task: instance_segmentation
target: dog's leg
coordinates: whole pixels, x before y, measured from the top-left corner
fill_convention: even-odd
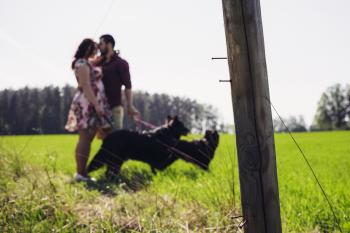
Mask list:
[[[156,175],[157,174],[157,170],[153,167],[151,167],[151,170],[154,175]]]
[[[117,178],[118,178],[119,174],[120,174],[121,164],[116,164],[113,166],[108,166],[106,171],[105,175],[108,180],[113,180]]]
[[[105,165],[105,156],[102,150],[99,150],[88,166],[87,171],[89,173],[94,171],[100,168],[104,165]]]

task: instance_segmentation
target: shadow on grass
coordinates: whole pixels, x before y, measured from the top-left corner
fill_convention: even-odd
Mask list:
[[[197,180],[203,175],[209,173],[209,171],[203,171],[203,170],[198,168],[193,165],[183,164],[186,166],[181,166],[181,169],[176,169],[171,167],[167,169],[163,172],[164,176],[174,178],[172,179],[184,178],[188,180],[196,181]]]
[[[101,175],[96,181],[86,183],[87,190],[98,190],[101,194],[109,196],[116,196],[120,192],[136,192],[147,188],[150,184],[152,180],[152,176],[151,172],[146,169],[126,169],[122,170],[120,174],[112,176],[107,178],[105,175]]]

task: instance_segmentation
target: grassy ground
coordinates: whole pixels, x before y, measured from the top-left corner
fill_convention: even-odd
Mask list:
[[[210,167],[210,172],[206,173],[191,165],[178,161],[165,171],[154,176],[145,164],[132,161],[125,164],[122,169],[123,177],[116,183],[110,183],[103,179],[103,170],[92,174],[99,179],[97,183],[86,185],[71,181],[75,168],[73,154],[77,136],[63,136],[30,136],[0,137],[0,232],[45,232],[49,231],[70,232],[202,232],[240,232],[238,226],[241,220],[235,217],[240,215],[239,192],[235,139],[232,135],[222,135],[219,148]],[[282,221],[284,232],[337,232],[332,215],[316,183],[294,144],[287,134],[277,134],[275,138],[276,144]],[[331,199],[341,223],[344,232],[350,232],[350,132],[325,132],[321,133],[301,133],[295,134]],[[94,141],[92,154],[98,149],[100,142]]]

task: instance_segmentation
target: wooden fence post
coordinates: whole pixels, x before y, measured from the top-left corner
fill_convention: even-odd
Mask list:
[[[244,228],[246,233],[282,233],[281,224],[279,198],[276,162],[273,127],[271,109],[269,101],[269,90],[264,45],[260,5],[259,0],[222,0],[223,6],[224,18],[230,75],[231,81],[232,101],[233,105],[238,156],[241,193],[241,201],[243,216],[246,221]]]

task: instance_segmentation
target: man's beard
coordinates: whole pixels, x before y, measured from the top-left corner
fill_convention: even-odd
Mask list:
[[[108,50],[100,50],[100,52],[101,56],[105,56],[108,52]]]

